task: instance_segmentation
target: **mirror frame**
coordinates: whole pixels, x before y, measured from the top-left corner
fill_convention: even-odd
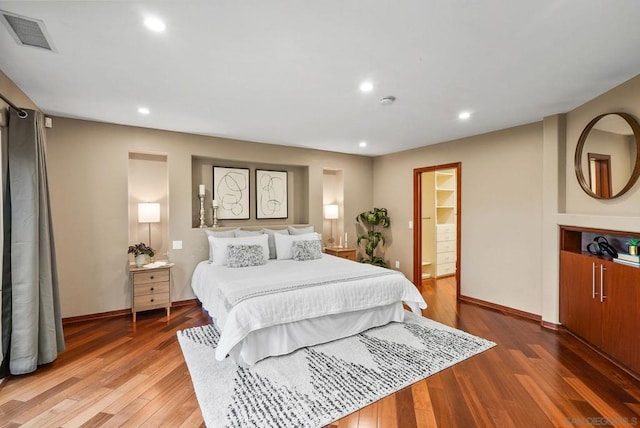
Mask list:
[[[633,187],[640,176],[640,125],[635,117],[627,113],[617,112],[612,113],[605,113],[597,116],[589,122],[583,130],[579,138],[575,153],[574,162],[576,176],[579,183],[583,190],[590,196],[597,199],[614,199],[624,194]],[[609,197],[605,197],[599,196],[592,191],[589,184],[585,178],[581,162],[584,146],[590,131],[601,118],[610,115],[616,115],[624,119],[631,128],[635,137],[636,151],[636,159],[634,169],[627,183],[620,191]]]

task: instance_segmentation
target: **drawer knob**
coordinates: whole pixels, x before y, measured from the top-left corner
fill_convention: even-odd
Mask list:
[[[154,287],[152,287],[151,286],[150,291],[154,291]]]
[[[154,302],[154,299],[153,298],[149,301]]]
[[[154,278],[153,274],[151,277],[150,275],[150,279],[154,279]]]

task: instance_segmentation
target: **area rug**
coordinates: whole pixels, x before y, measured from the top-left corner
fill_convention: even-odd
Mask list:
[[[212,325],[181,330],[177,334],[192,380],[205,423],[210,427],[322,427],[394,392],[492,347],[494,343],[408,312],[405,321],[368,330],[360,334],[328,343],[298,350],[288,355],[268,358],[249,368],[241,368],[228,358],[221,362],[215,360],[214,353],[219,337],[216,327]]]

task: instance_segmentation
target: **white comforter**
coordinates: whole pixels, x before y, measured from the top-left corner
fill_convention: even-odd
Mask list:
[[[250,332],[275,325],[339,313],[348,312],[378,307],[401,301],[409,305],[414,312],[421,313],[419,308],[426,309],[426,303],[414,285],[399,272],[351,261],[324,254],[321,259],[301,262],[292,260],[271,260],[262,266],[235,268],[213,265],[203,262],[198,265],[192,279],[192,287],[196,295],[221,328],[221,335],[216,352],[216,360],[223,360],[235,345],[241,342]],[[272,290],[278,284],[296,284],[292,287],[284,287],[280,290]],[[305,281],[316,285],[306,287],[301,286]]]

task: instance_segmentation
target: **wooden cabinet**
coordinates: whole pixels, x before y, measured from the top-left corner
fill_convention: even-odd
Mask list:
[[[133,322],[136,322],[136,316],[137,312],[161,308],[166,308],[167,320],[170,316],[171,298],[171,281],[170,276],[171,266],[155,268],[139,268],[131,267],[130,269],[132,276],[132,306]]]
[[[594,345],[600,347],[602,343],[602,305],[599,299],[598,287],[600,278],[604,278],[600,274],[601,260],[597,258],[561,250],[560,265],[561,300],[562,304],[561,313],[561,322],[568,329]]]
[[[602,297],[604,301],[603,308],[603,340],[602,347],[609,354],[640,374],[640,268],[625,265],[615,264],[610,271],[605,271],[605,278],[611,281],[605,281],[604,293]]]
[[[637,234],[588,229],[562,228],[561,233],[560,274],[560,320],[564,327],[586,341],[624,367],[637,375],[640,375],[640,310],[640,268],[617,263],[606,257],[598,257],[582,251],[594,233],[602,235],[613,234],[609,242],[624,242],[623,237],[632,237]]]
[[[356,261],[356,248],[325,248],[325,253],[335,256],[343,258],[354,261]]]

